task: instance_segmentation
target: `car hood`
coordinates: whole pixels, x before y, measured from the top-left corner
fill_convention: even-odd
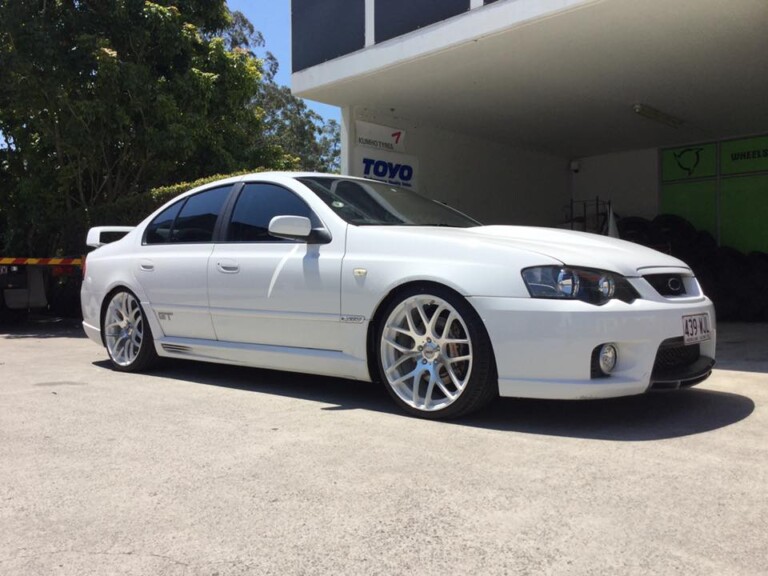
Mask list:
[[[493,225],[462,229],[434,228],[423,228],[431,234],[457,234],[485,243],[508,246],[515,249],[541,254],[567,265],[607,270],[619,273],[625,276],[637,276],[642,274],[644,268],[669,267],[690,269],[685,263],[678,259],[641,245],[610,237],[576,231],[537,227]]]

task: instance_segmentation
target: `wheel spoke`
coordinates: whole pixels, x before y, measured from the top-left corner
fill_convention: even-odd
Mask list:
[[[408,353],[412,352],[412,348],[407,347],[398,343],[391,339],[385,337],[384,341],[397,351],[404,353]]]
[[[460,379],[458,377],[455,373],[452,366],[446,364],[445,367],[448,374],[455,387],[460,391],[463,390],[464,382]]]
[[[472,356],[470,355],[463,355],[465,356],[453,357],[446,357],[446,359],[447,363],[452,364],[459,362],[467,361],[471,360]]]
[[[129,303],[129,299],[126,293],[121,295],[121,300],[120,304],[121,308],[121,313],[123,318],[127,320],[130,316]]]
[[[438,305],[435,310],[430,320],[428,333],[429,332],[435,337],[441,337],[442,335],[438,335],[436,330],[437,326],[436,326],[442,312],[448,309],[442,305]],[[443,331],[445,331],[445,327]]]
[[[435,382],[440,389],[446,397],[447,399],[451,400],[455,400],[455,399],[458,395],[459,394],[455,395],[451,394],[445,386],[441,379],[437,378],[439,379],[435,379]]]
[[[435,384],[438,378],[436,376],[435,372],[431,370],[430,377],[427,389],[425,393],[424,402],[424,408],[429,409],[432,403],[432,396]]]
[[[414,358],[419,355],[416,353],[408,353],[402,355],[393,365],[386,369],[387,376],[389,375],[400,367],[404,363],[409,360],[415,359]]]
[[[416,331],[416,327],[413,323],[413,319],[411,316],[411,310],[406,308],[405,313],[405,321],[408,326],[409,335],[416,335],[420,334]]]
[[[422,304],[417,304],[415,307],[422,321],[424,328],[426,334],[429,330],[429,320],[425,314]]]
[[[444,344],[462,344],[467,345],[471,342],[467,339],[454,339],[449,338],[445,339],[441,339]]]
[[[391,384],[395,385],[400,384],[404,382],[408,379],[413,378],[420,374],[420,368],[416,367],[415,369],[403,375],[391,382]]]
[[[115,344],[115,353],[120,359],[125,360],[127,356],[127,348],[126,350],[127,343],[127,339],[124,335],[120,335],[117,340]]]
[[[413,338],[414,332],[400,327],[396,325],[387,325],[386,329],[394,332],[400,334]]]

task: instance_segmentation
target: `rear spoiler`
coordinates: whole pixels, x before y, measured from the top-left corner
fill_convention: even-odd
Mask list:
[[[87,246],[97,248],[106,244],[120,239],[135,228],[134,227],[126,226],[101,226],[89,229],[86,241]]]

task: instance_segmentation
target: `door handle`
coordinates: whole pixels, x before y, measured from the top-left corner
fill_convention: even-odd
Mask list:
[[[217,262],[217,268],[220,272],[230,274],[239,273],[239,266],[237,262],[229,260],[224,260],[226,261],[221,261]]]
[[[140,262],[140,269],[143,271],[153,271],[154,269],[154,265],[151,261],[145,260]]]

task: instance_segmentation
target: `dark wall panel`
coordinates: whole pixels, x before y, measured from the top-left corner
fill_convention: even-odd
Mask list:
[[[365,41],[365,21],[364,8],[365,0],[292,0],[292,70],[296,72],[363,48]]]
[[[430,24],[441,21],[469,10],[470,0],[375,0],[375,41],[378,43],[407,33]]]

